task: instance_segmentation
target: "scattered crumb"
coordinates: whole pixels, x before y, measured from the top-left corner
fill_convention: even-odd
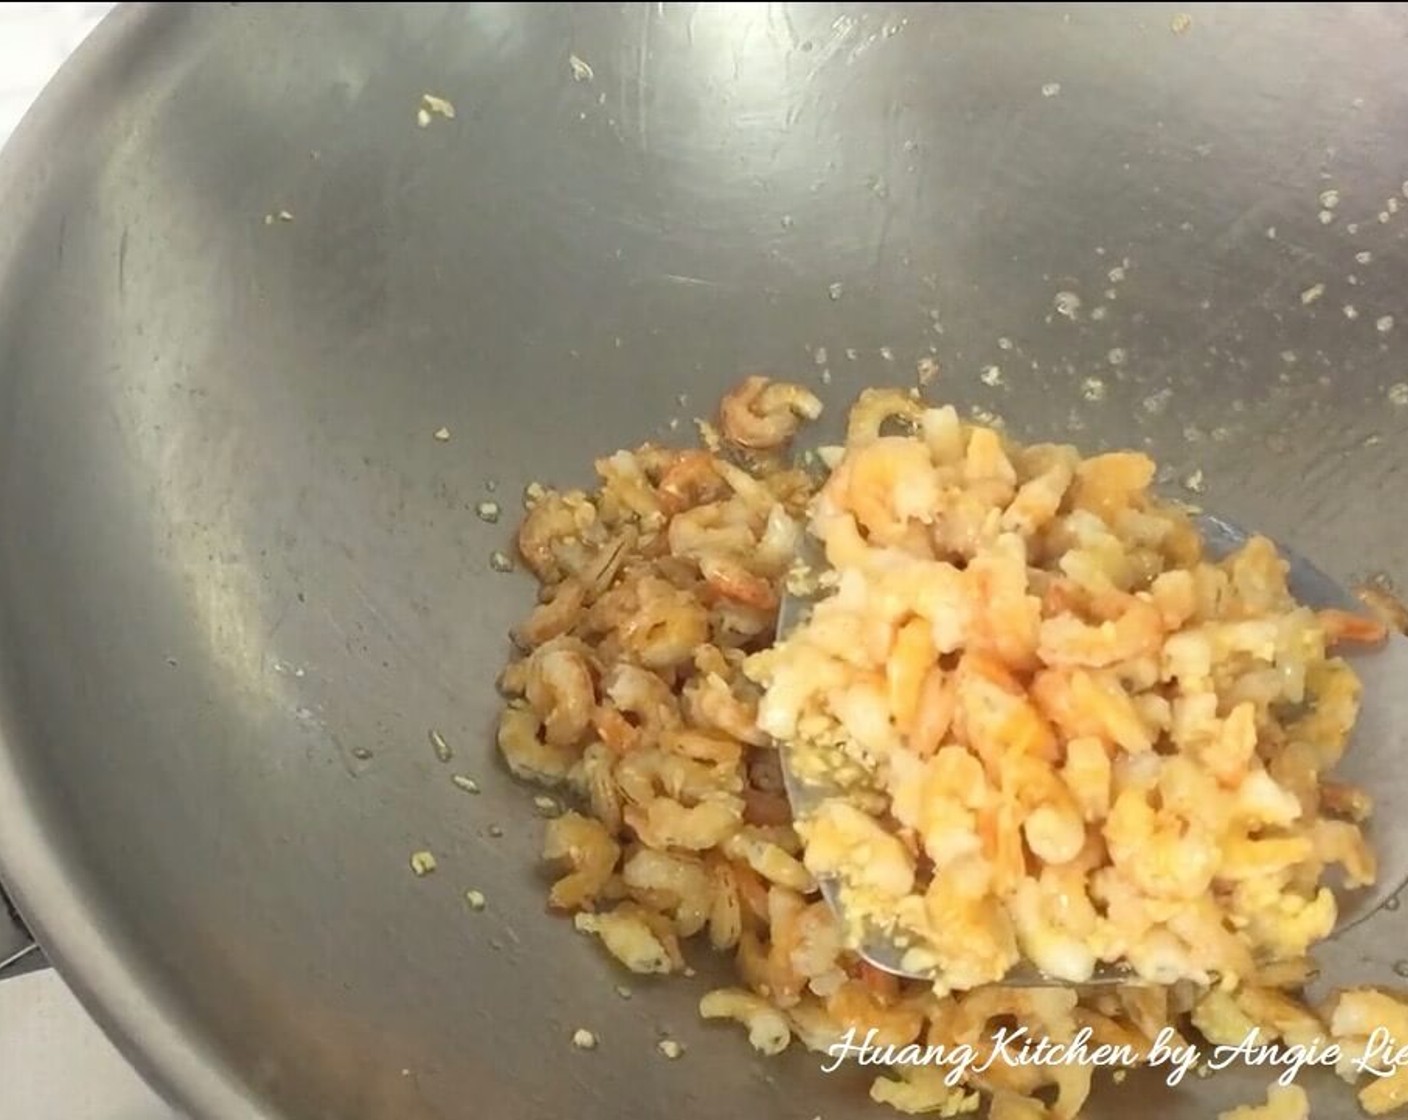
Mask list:
[[[1041,92],[1043,97],[1050,98],[1059,95],[1061,91],[1061,85],[1057,82],[1050,82],[1042,85]]]
[[[1327,210],[1334,210],[1338,205],[1340,201],[1340,196],[1338,190],[1333,188],[1323,191],[1319,196],[1320,206]]]
[[[427,92],[422,94],[420,106],[417,115],[417,121],[420,127],[424,128],[428,126],[432,116],[439,116],[445,119],[454,119],[456,115],[454,106],[449,100]]]
[[[1125,364],[1127,360],[1127,352],[1122,348],[1117,347],[1110,350],[1107,355],[1107,360],[1111,366],[1121,366]]]
[[[820,367],[825,367],[828,363],[828,352],[826,346],[819,346],[814,350],[813,355],[814,364]]]
[[[1385,333],[1391,330],[1394,325],[1394,321],[1393,316],[1389,315],[1380,316],[1376,321],[1376,328],[1380,333]]]
[[[453,758],[453,753],[442,733],[435,729],[431,729],[428,733],[428,737],[436,757],[441,763],[448,763]]]
[[[1013,349],[1013,341],[1009,338],[1005,336],[997,338],[997,344],[1000,350],[1009,350]]]
[[[1125,279],[1127,274],[1125,266],[1116,266],[1108,271],[1108,279],[1111,284],[1117,284],[1121,282]]]
[[[1343,313],[1347,319],[1353,320],[1357,319],[1359,314],[1357,308],[1351,304],[1346,304],[1343,308]]]
[[[1266,228],[1265,234],[1268,239],[1276,239],[1277,235],[1277,230],[1275,226],[1271,226]]]
[[[633,992],[631,988],[624,984],[619,984],[615,986],[615,991],[619,998],[627,1000],[632,999]]]
[[[1334,212],[1328,209],[1323,209],[1318,213],[1319,220],[1322,225],[1327,225],[1332,223],[1335,218]]]
[[[678,1041],[668,1038],[659,1041],[657,1047],[662,1055],[668,1059],[678,1059],[684,1051],[683,1047]]]
[[[980,380],[986,385],[994,387],[1003,384],[1003,378],[1001,369],[995,365],[989,365],[982,370],[980,376]]]
[[[1114,1084],[1122,1084],[1126,1079],[1128,1075],[1128,1070],[1121,1068],[1117,1068],[1112,1074],[1112,1080]]]
[[[476,514],[480,520],[491,524],[498,522],[501,512],[501,508],[497,502],[490,500],[480,501],[476,506]]]
[[[1189,474],[1181,481],[1184,488],[1193,493],[1200,494],[1205,492],[1205,488],[1204,475],[1202,469],[1196,469]]]
[[[546,496],[546,489],[541,482],[530,482],[525,488],[523,502],[525,510],[531,509],[534,505]]]
[[[451,433],[448,427],[442,426],[433,432],[433,438],[440,442],[447,442],[451,437]]]
[[[839,301],[842,297],[844,293],[844,285],[838,281],[828,285],[828,292],[829,298],[833,301]]]
[[[1191,14],[1185,12],[1181,12],[1174,15],[1170,23],[1170,28],[1173,33],[1178,34],[1184,34],[1191,28],[1193,20]]]
[[[1352,235],[1357,234],[1359,227],[1358,223],[1350,223],[1346,225],[1346,232]]]
[[[480,791],[480,786],[474,779],[468,776],[460,774],[454,774],[451,779],[454,785],[465,792],[472,794],[478,794]]]
[[[916,369],[917,380],[922,387],[929,384],[939,375],[939,367],[937,361],[931,355],[919,359]]]
[[[1390,196],[1386,203],[1386,208],[1389,214],[1393,214],[1397,213],[1401,204],[1396,196]]]
[[[828,367],[821,371],[820,378],[823,384],[830,384],[832,380],[832,374]]]
[[[501,838],[504,834],[502,827],[496,824],[488,826],[487,833],[491,838]]]
[[[1324,283],[1318,283],[1300,293],[1300,300],[1303,305],[1308,305],[1313,303],[1317,300],[1324,294],[1325,288]]]
[[[1058,291],[1054,298],[1054,307],[1058,314],[1070,319],[1077,318],[1082,301],[1076,293],[1068,291]]]
[[[470,909],[476,911],[482,911],[486,905],[486,899],[484,894],[480,891],[476,889],[471,889],[465,892],[465,900]]]
[[[277,219],[282,222],[293,222],[293,214],[289,211],[285,209],[280,209],[276,215]]]
[[[1389,401],[1396,406],[1408,406],[1408,382],[1399,382],[1389,388],[1387,394]]]
[[[845,352],[846,358],[850,361],[856,361],[858,357],[858,351],[854,348],[847,348]]]
[[[434,872],[437,867],[437,862],[433,854],[427,850],[414,852],[410,858],[410,866],[415,875],[423,877]]]
[[[594,70],[589,64],[574,53],[569,56],[569,63],[573,79],[579,82],[591,82],[594,78]]]
[[[591,1050],[597,1047],[597,1039],[593,1032],[584,1028],[578,1028],[573,1034],[571,1040],[573,1047],[584,1050]]]
[[[533,802],[536,809],[544,816],[556,816],[561,812],[561,808],[558,802],[552,797],[545,795],[539,795],[535,797]]]
[[[1082,383],[1082,395],[1087,401],[1096,402],[1103,400],[1106,394],[1106,386],[1102,379],[1095,377],[1087,377]]]
[[[1090,311],[1090,318],[1094,321],[1100,321],[1105,319],[1108,313],[1108,309],[1103,305],[1098,305]]]
[[[1361,265],[1370,263],[1373,260],[1371,251],[1364,250],[1356,253],[1354,260]]]
[[[1377,220],[1382,224],[1386,224],[1390,219],[1390,215],[1388,211],[1380,211],[1377,215]]]
[[[491,554],[489,562],[491,569],[497,572],[506,573],[513,570],[513,561],[507,554],[500,550],[496,550]]]

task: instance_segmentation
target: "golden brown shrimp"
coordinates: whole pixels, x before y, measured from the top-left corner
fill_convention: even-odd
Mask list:
[[[1378,646],[1387,641],[1389,630],[1388,626],[1383,620],[1367,618],[1352,612],[1335,609],[1327,609],[1316,612],[1319,622],[1325,633],[1327,641],[1332,645],[1347,644]]]
[[[919,423],[924,411],[921,403],[907,392],[896,388],[869,387],[862,390],[848,415],[846,441],[848,446],[855,447],[881,438],[881,429],[887,420],[896,420],[910,428]]]
[[[690,725],[715,730],[752,746],[768,746],[770,738],[757,725],[757,702],[738,697],[725,679],[716,674],[710,673],[694,678],[683,691],[683,707]]]
[[[569,747],[581,742],[590,726],[596,699],[594,679],[586,659],[578,650],[553,643],[538,647],[530,657],[525,692],[527,700],[542,721],[545,742],[552,746]]]
[[[586,600],[585,589],[581,581],[575,578],[568,578],[558,585],[547,601],[537,605],[524,622],[513,630],[513,638],[518,645],[526,649],[533,649],[572,630],[582,618]]]
[[[1201,827],[1151,805],[1146,791],[1131,788],[1121,792],[1115,800],[1103,829],[1112,862],[1136,887],[1152,898],[1192,900],[1207,891],[1218,868],[1220,856],[1217,838]]]
[[[699,568],[709,586],[725,597],[761,611],[772,611],[778,606],[779,598],[777,590],[769,579],[752,572],[738,559],[732,556],[720,554],[706,554],[699,557]]]
[[[561,782],[568,777],[579,756],[573,748],[546,743],[542,734],[542,721],[533,709],[524,702],[515,701],[504,708],[500,715],[497,733],[497,747],[514,775],[524,779],[550,784]]]
[[[601,821],[569,810],[548,823],[542,853],[544,860],[565,862],[571,870],[554,884],[549,895],[549,905],[555,909],[577,910],[592,902],[602,891],[615,868],[621,849]]]
[[[814,420],[821,415],[822,403],[815,395],[799,385],[775,381],[760,375],[753,375],[746,378],[723,398],[720,409],[720,428],[724,439],[738,447],[754,450],[770,450],[784,446],[795,434],[803,420]]]
[[[559,571],[556,549],[562,542],[580,537],[596,519],[596,509],[581,491],[566,492],[547,491],[528,511],[520,525],[516,537],[518,551],[527,566],[541,580],[548,581]]]
[[[875,544],[890,543],[906,531],[910,518],[931,522],[940,494],[937,478],[927,448],[921,443],[905,437],[879,437],[849,451],[822,491],[836,509],[853,514],[860,527]]]
[[[727,488],[717,469],[718,460],[710,452],[700,449],[691,449],[673,453],[663,470],[656,488],[662,506],[668,514],[676,514],[688,509],[717,500],[725,495]]]
[[[694,597],[661,581],[640,587],[635,611],[619,625],[618,630],[624,649],[649,669],[662,670],[688,663],[699,646],[709,641],[711,633],[708,609]]]
[[[1095,623],[1088,623],[1071,614],[1063,614],[1041,621],[1037,653],[1047,666],[1101,668],[1142,657],[1157,657],[1161,654],[1164,638],[1163,617],[1157,606],[1147,598],[1123,594],[1113,594],[1108,598],[1119,601],[1122,608],[1115,618]]]

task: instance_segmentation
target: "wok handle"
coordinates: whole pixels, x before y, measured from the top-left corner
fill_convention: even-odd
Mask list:
[[[24,924],[2,887],[0,887],[0,981],[44,967],[46,962],[38,945]]]

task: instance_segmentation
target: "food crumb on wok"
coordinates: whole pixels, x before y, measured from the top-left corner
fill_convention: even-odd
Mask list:
[[[1183,488],[1192,493],[1201,494],[1205,491],[1205,484],[1203,471],[1200,469],[1195,469],[1184,477],[1182,484]]]
[[[684,1047],[676,1040],[669,1038],[665,1038],[658,1041],[657,1048],[664,1057],[671,1060],[678,1059],[684,1053]]]
[[[1328,225],[1334,222],[1336,216],[1333,210],[1323,209],[1318,214],[1318,219],[1322,225]]]
[[[453,784],[458,788],[465,792],[472,794],[478,794],[480,791],[480,786],[476,780],[466,775],[460,774],[454,774],[451,779]]]
[[[442,763],[449,763],[453,758],[453,753],[446,739],[439,730],[432,728],[427,734],[435,756]]]
[[[1047,82],[1041,88],[1042,97],[1051,98],[1059,95],[1061,91],[1061,84],[1058,82]]]
[[[1083,398],[1090,402],[1098,402],[1104,400],[1106,395],[1106,386],[1103,379],[1091,376],[1084,379],[1081,386]]]
[[[573,1034],[571,1040],[573,1047],[584,1050],[591,1050],[596,1048],[598,1041],[596,1036],[592,1031],[585,1028],[577,1028]]]
[[[501,838],[504,834],[502,827],[496,824],[490,824],[486,830],[488,835],[492,838]]]
[[[465,892],[465,900],[471,910],[478,911],[482,911],[486,905],[486,897],[482,892],[476,889],[470,889]]]
[[[436,116],[446,119],[455,119],[456,111],[452,101],[427,92],[423,93],[417,113],[417,122],[420,128],[427,128]]]
[[[1173,16],[1170,23],[1170,28],[1173,33],[1178,34],[1182,34],[1187,32],[1192,27],[1193,19],[1192,15],[1186,12],[1180,12]]]
[[[627,1000],[632,998],[633,992],[631,988],[624,984],[617,984],[614,989],[619,998]]]
[[[451,437],[451,432],[448,427],[442,426],[433,432],[433,438],[440,442],[448,442]]]
[[[1325,284],[1322,282],[1313,285],[1300,293],[1300,302],[1304,305],[1310,305],[1319,299],[1325,292]]]
[[[422,850],[413,853],[410,858],[410,867],[416,876],[423,877],[433,873],[437,868],[437,862],[435,857],[429,850]]]
[[[501,508],[498,502],[491,500],[485,500],[478,503],[475,508],[476,515],[480,520],[490,524],[497,523],[501,514]]]
[[[561,806],[558,801],[553,798],[546,795],[539,795],[534,798],[534,805],[540,815],[547,816],[555,816],[561,812]]]
[[[1003,377],[1002,372],[999,366],[991,364],[983,368],[980,374],[980,379],[982,383],[990,387],[995,387],[1003,384]]]
[[[1364,250],[1356,253],[1354,258],[1357,263],[1364,265],[1371,263],[1373,256],[1371,251]]]
[[[542,488],[518,528],[519,557],[540,586],[537,601],[514,630],[497,746],[514,775],[563,793],[573,806],[547,823],[542,859],[555,870],[548,904],[633,974],[692,976],[685,948],[708,948],[732,960],[734,979],[701,995],[700,1016],[737,1025],[764,1055],[801,1045],[822,1055],[849,1027],[899,1045],[985,1042],[1004,1023],[1067,1040],[1085,1025],[1099,1038],[1132,1039],[1143,1058],[1157,1032],[1226,1031],[1245,1021],[1287,1040],[1359,1038],[1386,1006],[1361,993],[1329,1005],[1306,1002],[1312,950],[1334,924],[1334,900],[1319,879],[1331,864],[1359,883],[1373,881],[1374,860],[1359,827],[1368,799],[1320,778],[1342,751],[1358,711],[1357,679],[1333,647],[1370,631],[1365,620],[1295,605],[1274,546],[1258,537],[1226,560],[1208,560],[1187,512],[1152,493],[1153,462],[1134,450],[1087,456],[1062,443],[1025,443],[898,389],[865,389],[847,418],[845,444],[816,456],[831,472],[824,483],[797,467],[791,439],[821,408],[803,387],[749,379],[729,394],[711,444],[679,448],[648,444],[599,457],[592,488]],[[990,1094],[995,1116],[1074,1118],[1100,1070],[996,1059],[982,1076],[944,1085],[942,1069],[901,1062],[876,1071],[870,1097],[904,1111],[968,1112]],[[918,918],[926,953],[969,955],[970,983],[942,986],[901,979],[867,965],[816,884],[833,873],[867,886],[876,909]],[[777,742],[812,753],[855,785],[828,822],[794,819],[781,779]],[[1125,951],[1147,982],[1096,989],[1003,987],[987,981],[1014,953],[1065,975]],[[823,537],[831,592],[783,642],[774,635],[778,605],[807,533]]]
[[[514,566],[513,561],[508,554],[501,550],[496,550],[491,553],[489,564],[492,570],[501,573],[506,573],[512,571]]]
[[[591,82],[594,77],[594,70],[588,63],[574,53],[569,56],[569,64],[573,80],[580,82]]]
[[[1392,315],[1383,315],[1376,320],[1376,329],[1381,333],[1386,333],[1392,329],[1394,325],[1394,319]]]
[[[1351,304],[1346,304],[1343,308],[1343,313],[1347,319],[1354,320],[1358,318],[1359,314],[1357,307]]]
[[[1396,406],[1403,406],[1408,405],[1408,382],[1398,382],[1391,386],[1387,391],[1387,396],[1390,403]]]

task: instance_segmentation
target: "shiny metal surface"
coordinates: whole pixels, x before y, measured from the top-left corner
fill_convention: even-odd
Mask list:
[[[72,59],[0,160],[0,874],[49,955],[130,1056],[193,1116],[247,1120],[612,1117],[623,1107],[676,1115],[870,1115],[854,1078],[822,1074],[813,1055],[757,1060],[740,1033],[696,1022],[700,978],[612,995],[617,976],[593,945],[544,913],[529,795],[503,776],[491,753],[492,680],[530,583],[489,568],[511,527],[473,517],[490,484],[510,507],[529,478],[586,482],[593,454],[658,436],[753,368],[813,377],[837,407],[868,381],[907,381],[932,346],[944,372],[933,394],[1001,411],[1018,435],[1149,447],[1227,516],[1289,540],[1342,582],[1376,569],[1408,579],[1408,544],[1397,511],[1408,458],[1403,292],[1408,289],[1405,10],[1392,6],[1198,7],[1181,35],[1171,6],[270,6],[242,4],[120,10]],[[1089,1114],[1197,1117],[1262,1094],[1265,1071],[1166,1090],[1157,1073],[1100,1093]],[[1389,980],[1408,933],[1398,910],[1351,929],[1321,959],[1335,981]],[[425,743],[438,726],[485,793],[466,798]],[[1344,1087],[1305,1074],[1319,1118],[1355,1114]],[[457,117],[416,127],[424,91],[451,98]],[[657,1059],[659,1029],[688,1046],[681,1062]],[[406,861],[428,846],[439,872],[418,880]],[[578,1025],[602,1039],[590,1054],[568,1045]],[[460,901],[471,886],[489,899],[479,915]]]

